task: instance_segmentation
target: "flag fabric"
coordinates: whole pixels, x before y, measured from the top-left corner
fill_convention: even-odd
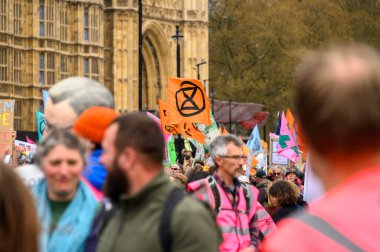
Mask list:
[[[160,100],[159,101],[159,106],[161,122],[162,131],[167,134],[174,134],[178,135],[181,134],[186,137],[191,138],[201,143],[204,143],[206,138],[204,134],[200,131],[194,123],[184,123],[172,124],[168,123],[168,111],[165,103]]]
[[[278,154],[289,159],[290,160],[295,163],[297,162],[299,158],[299,154],[297,146],[292,133],[291,133],[289,128],[287,124],[285,116],[283,111],[281,118],[281,125],[279,141],[278,146]]]
[[[306,160],[307,158],[307,150],[306,145],[304,141],[299,127],[292,114],[290,109],[288,107],[286,114],[286,119],[290,130],[293,135],[294,139],[299,150],[303,160]]]
[[[197,141],[193,139],[189,138],[189,141],[195,146],[196,150],[194,158],[194,160],[202,160],[202,162],[205,158],[205,145],[201,144]]]
[[[258,162],[255,156],[252,156],[249,160],[248,156],[249,158],[250,151],[246,144],[244,142],[240,134],[238,137],[243,144],[243,152],[246,157],[247,157],[247,160],[245,160],[246,164],[246,175],[249,179],[249,177],[252,172],[251,170],[254,170],[254,168],[258,163]]]
[[[259,131],[258,126],[256,125],[253,130],[250,137],[247,142],[247,146],[250,151],[255,155],[262,151],[263,149],[261,143]]]
[[[229,135],[230,134],[224,126],[222,130],[222,135]]]
[[[176,134],[176,135],[180,134],[180,129],[178,124],[168,124],[167,121],[167,111],[166,104],[159,99],[158,101],[159,105],[159,111],[161,123],[161,128],[163,133],[166,134]]]
[[[183,136],[194,139],[195,140],[202,144],[205,143],[206,136],[202,133],[194,123],[182,123],[184,124],[179,124],[180,128],[180,131]]]
[[[267,142],[266,142],[263,140],[261,140],[261,144],[263,149],[267,151],[268,151],[268,146]]]
[[[47,90],[44,90],[42,89],[43,98],[44,108],[46,107],[47,99],[48,101],[49,94]]]
[[[288,124],[290,130],[294,137],[295,130],[294,132],[295,126],[295,121],[290,109],[291,108],[287,108],[286,115],[286,120]]]
[[[255,156],[253,155],[251,159],[247,161],[246,168],[246,175],[248,178],[250,174],[251,175],[253,170],[255,170],[255,166],[259,163]]]
[[[306,154],[307,152],[306,147],[303,140],[302,139],[300,134],[299,133],[299,129],[291,111],[290,108],[288,108],[286,114],[286,120],[288,124],[290,131],[292,134],[297,147],[303,159],[306,160]]]
[[[163,131],[165,130],[162,130],[162,126],[161,121],[158,117],[148,111],[146,113],[148,117],[154,120],[158,125],[161,129],[164,137],[165,142],[167,142],[171,134],[168,134]]]
[[[281,125],[281,116],[280,112],[277,113],[278,119],[278,120],[275,134],[279,136],[280,135]]]
[[[257,155],[255,156],[258,163],[257,166],[258,169],[262,169],[263,170],[267,173],[267,156],[265,151],[261,152]]]
[[[166,102],[167,114],[167,120],[168,124],[193,123],[199,123],[207,125],[211,125],[210,114],[210,103],[201,81],[193,79],[173,78],[169,78],[168,83],[167,104]]]
[[[168,160],[170,164],[171,165],[175,163],[177,159],[177,156],[174,143],[174,138],[172,137],[170,137],[167,143],[167,148]]]
[[[46,122],[43,114],[37,110],[36,111],[37,128],[39,142],[42,142],[43,137],[43,133],[45,129]]]
[[[26,135],[26,137],[27,143],[31,144],[35,144],[36,143],[32,140]]]
[[[190,143],[189,139],[185,137],[184,140],[184,146],[185,150],[190,151],[192,152],[193,150]]]
[[[220,135],[224,134],[223,133],[223,130],[221,125],[220,124],[218,128],[219,134]]]
[[[249,139],[248,140],[246,145],[249,151],[247,161],[248,164],[251,164],[253,159],[255,159],[256,160],[255,163],[258,164],[258,162],[256,158],[255,155],[256,155],[261,152],[262,152],[262,148],[258,126],[256,125],[253,130]],[[246,173],[248,174],[248,170]]]
[[[199,130],[203,132],[203,133],[206,137],[205,142],[205,147],[207,152],[212,141],[219,135],[220,135],[217,124],[210,110],[210,119],[212,123],[211,126],[209,126],[202,124],[197,123],[196,125],[199,129]]]

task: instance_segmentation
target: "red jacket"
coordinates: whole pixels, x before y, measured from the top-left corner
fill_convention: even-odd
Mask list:
[[[380,251],[380,245],[380,167],[364,170],[354,175],[330,191],[322,198],[310,206],[310,213],[319,217],[327,222],[341,234],[365,251]],[[335,251],[333,252],[347,251],[347,249],[340,244],[324,234],[296,219],[291,218],[279,223],[278,227],[278,231],[270,235],[262,247],[261,251]]]

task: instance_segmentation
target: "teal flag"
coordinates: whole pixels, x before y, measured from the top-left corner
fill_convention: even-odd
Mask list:
[[[45,129],[46,122],[43,114],[37,110],[36,109],[36,113],[37,129],[39,142],[42,142],[43,137],[43,133]]]

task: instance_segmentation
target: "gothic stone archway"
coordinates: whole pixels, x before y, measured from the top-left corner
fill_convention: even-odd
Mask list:
[[[142,52],[143,56],[143,96],[142,101],[143,109],[154,110],[158,110],[158,99],[166,100],[166,92],[167,80],[169,76],[169,69],[171,69],[171,54],[168,42],[164,32],[156,21],[149,21],[143,24],[143,48]]]

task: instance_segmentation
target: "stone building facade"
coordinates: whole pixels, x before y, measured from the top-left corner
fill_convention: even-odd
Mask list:
[[[109,88],[115,97],[116,109],[121,113],[138,110],[138,0],[0,0],[0,99],[16,99],[15,116],[15,130],[36,130],[35,115],[36,109],[43,111],[42,89],[48,89],[60,80],[70,76],[85,76],[98,80]],[[176,41],[172,39],[178,24],[184,39],[180,42],[181,77],[197,78],[196,64],[208,60],[208,0],[143,0],[143,22],[142,26],[143,36],[143,109],[156,110],[158,97],[165,100],[167,81],[168,77],[176,76]],[[201,80],[208,80],[208,65],[199,66]]]

